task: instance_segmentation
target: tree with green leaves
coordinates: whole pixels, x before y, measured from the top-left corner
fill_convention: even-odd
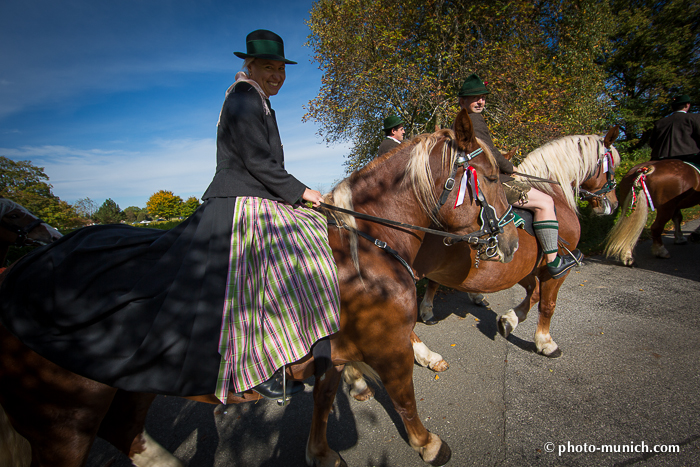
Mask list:
[[[108,198],[93,215],[94,220],[101,224],[112,224],[119,223],[125,219],[126,215],[122,212],[117,203],[110,198]]]
[[[609,20],[612,46],[601,58],[599,62],[606,72],[608,93],[615,107],[626,138],[631,145],[638,148],[645,144],[655,121],[669,114],[671,98],[679,94],[689,94],[695,103],[700,99],[700,3],[694,0],[610,0],[612,15]]]
[[[61,200],[51,192],[52,187],[48,182],[49,178],[45,173],[43,168],[35,166],[29,161],[15,161],[0,155],[0,195],[20,204],[35,215],[56,228],[71,228],[82,225],[81,221],[72,206]]]
[[[77,200],[73,205],[74,208],[77,214],[87,219],[91,219],[94,214],[98,209],[97,203],[88,197]]]
[[[180,216],[184,219],[190,217],[196,210],[200,205],[199,199],[195,197],[190,197],[181,205]]]
[[[162,218],[168,220],[181,215],[181,207],[183,203],[181,197],[174,195],[173,191],[160,190],[149,198],[147,202],[147,208],[149,215],[154,218]]]
[[[125,217],[126,222],[133,223],[142,221],[146,219],[148,215],[148,211],[146,209],[134,206],[129,206],[123,210]]]
[[[352,141],[354,145],[345,164],[351,171],[372,159],[381,140],[381,120],[389,114],[398,114],[404,121],[408,136],[433,131],[435,126],[449,127],[458,109],[456,94],[463,80],[473,71],[488,83],[492,92],[485,115],[496,143],[502,150],[518,145],[526,152],[553,138],[572,133],[589,132],[602,128],[606,101],[601,98],[604,76],[594,62],[606,47],[606,35],[589,33],[606,28],[607,4],[592,0],[549,2],[514,1],[406,0],[318,0],[311,11],[309,45],[314,49],[314,57],[324,74],[319,95],[311,101],[305,118],[317,121],[327,142]]]

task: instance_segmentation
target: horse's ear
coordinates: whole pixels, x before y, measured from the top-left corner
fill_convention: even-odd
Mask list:
[[[469,144],[475,142],[475,138],[472,124],[466,109],[462,109],[457,116],[454,123],[454,129],[456,138],[457,146],[460,151],[468,152],[473,144]]]
[[[516,154],[519,149],[519,147],[514,147],[512,150],[507,153],[503,154],[503,155],[506,159],[510,161],[512,157]]]
[[[439,124],[435,124],[435,130],[433,131],[437,132],[441,129]]]
[[[606,148],[610,148],[619,135],[619,125],[614,125],[616,126],[611,127],[607,133],[604,139],[604,144]]]

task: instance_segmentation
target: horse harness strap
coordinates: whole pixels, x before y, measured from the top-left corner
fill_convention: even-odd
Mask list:
[[[15,234],[17,237],[13,244],[11,243],[12,246],[24,246],[27,240],[28,234],[34,229],[44,222],[44,221],[40,219],[36,219],[22,228],[10,224],[4,221],[0,221],[0,226]]]
[[[406,260],[403,259],[397,251],[388,246],[386,242],[375,238],[364,232],[353,228],[344,223],[339,224],[333,219],[328,219],[328,224],[354,232],[358,235],[370,241],[376,246],[391,255],[401,263],[408,271],[415,283],[417,280],[413,271],[413,270]]]
[[[579,196],[582,201],[586,201],[595,198],[600,198],[604,195],[616,189],[617,184],[614,178],[615,170],[611,165],[607,171],[607,182],[600,189],[594,192],[590,192],[587,190],[579,188]],[[596,165],[596,174],[602,169],[602,161],[612,152],[609,148],[600,160],[599,159]],[[592,173],[586,180],[590,179],[593,175]]]
[[[489,247],[494,247],[493,243],[498,241],[490,239],[495,239],[495,235],[503,232],[503,227],[513,220],[515,216],[512,211],[512,207],[499,219],[495,210],[487,201],[480,190],[477,190],[476,199],[482,207],[482,221],[485,228],[471,235],[492,235],[486,242],[478,242],[484,244],[490,243]],[[436,219],[440,210],[446,202],[456,183],[455,176],[460,167],[465,169],[468,162],[483,152],[482,147],[468,154],[459,151],[450,175],[445,182],[443,191],[433,212],[433,215]],[[446,245],[453,244],[447,237],[444,242]]]

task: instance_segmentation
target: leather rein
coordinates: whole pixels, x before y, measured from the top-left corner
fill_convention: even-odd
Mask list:
[[[460,235],[429,228],[417,226],[366,214],[342,208],[324,203],[320,203],[322,207],[328,210],[340,212],[351,215],[356,218],[378,223],[395,226],[406,229],[424,232],[443,237],[443,243],[448,246],[461,242],[465,242],[478,247],[479,252],[485,252],[488,258],[497,255],[498,240],[497,235],[503,232],[503,227],[513,221],[515,217],[511,205],[505,214],[499,219],[495,210],[488,202],[479,189],[476,199],[481,206],[480,218],[484,227],[480,230],[466,235]],[[443,187],[443,191],[433,212],[435,218],[446,202],[456,183],[455,176],[460,167],[466,171],[469,161],[484,151],[480,148],[470,153],[459,152],[453,165],[451,173]],[[410,265],[394,250],[383,241],[375,238],[366,233],[352,228],[344,223],[338,227],[353,231],[393,256],[404,265],[416,282],[416,278]],[[329,224],[338,225],[335,221],[329,219]],[[488,235],[487,239],[481,238]]]

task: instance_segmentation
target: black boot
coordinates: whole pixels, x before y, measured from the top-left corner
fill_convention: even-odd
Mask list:
[[[255,391],[267,398],[272,399],[282,399],[284,395],[283,392],[283,380],[282,371],[284,371],[284,366],[275,372],[271,378],[252,388]],[[286,385],[286,396],[290,396],[298,393],[304,389],[304,383],[300,381],[287,380]]]
[[[571,251],[571,255],[562,256],[558,256],[559,264],[555,266],[554,264],[556,261],[547,264],[547,268],[554,279],[557,279],[563,276],[568,270],[577,265],[583,260],[583,255],[578,249]]]

